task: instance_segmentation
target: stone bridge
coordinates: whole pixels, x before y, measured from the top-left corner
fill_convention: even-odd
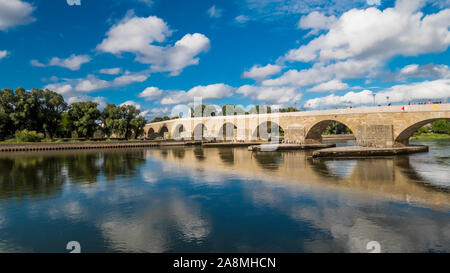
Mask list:
[[[318,143],[322,141],[322,132],[333,122],[339,122],[345,125],[353,132],[358,146],[371,147],[390,147],[408,145],[409,139],[420,127],[437,120],[450,120],[450,104],[426,104],[424,105],[387,106],[353,108],[329,110],[262,114],[237,115],[219,116],[217,112],[203,117],[177,119],[147,124],[145,128],[145,135],[151,139],[159,138],[181,140],[205,140],[228,141],[251,141],[272,140],[276,139],[280,132],[284,132],[284,143]]]

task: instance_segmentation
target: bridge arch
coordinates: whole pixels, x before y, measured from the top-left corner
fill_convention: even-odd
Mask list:
[[[192,136],[194,140],[202,140],[206,137],[207,133],[207,127],[202,123],[196,125],[193,131]]]
[[[187,131],[186,130],[183,124],[178,124],[175,128],[172,135],[173,135],[173,138],[176,139],[182,138],[183,132]]]
[[[270,121],[264,121],[259,124],[253,132],[252,136],[257,139],[266,140],[271,140],[273,136],[274,137],[279,137],[284,135],[284,130],[278,123]]]
[[[159,128],[158,134],[160,137],[165,138],[165,133],[168,133],[169,131],[167,125],[164,124],[160,129]]]
[[[220,140],[226,141],[229,140],[234,140],[237,136],[237,126],[234,124],[230,122],[227,122],[223,124],[220,129],[217,138]]]
[[[317,122],[310,127],[306,132],[305,137],[305,142],[308,143],[318,143],[322,142],[322,135],[325,131],[328,126],[335,122],[342,124],[348,128],[349,128],[352,133],[355,134],[356,132],[355,128],[350,127],[346,122],[343,122],[339,120],[331,119],[325,119],[327,120],[322,120]]]
[[[150,139],[154,139],[155,137],[155,132],[153,128],[150,128],[147,133],[147,137]]]
[[[397,144],[404,145],[408,145],[410,137],[422,127],[430,123],[441,120],[445,120],[450,121],[450,118],[430,118],[432,119],[427,119],[420,121],[418,121],[410,125],[401,131],[395,139],[395,143]]]

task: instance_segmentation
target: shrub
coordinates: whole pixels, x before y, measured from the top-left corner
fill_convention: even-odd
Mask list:
[[[38,133],[35,131],[29,131],[25,129],[26,130],[18,131],[15,133],[15,137],[18,142],[41,142],[44,138],[44,134],[40,133]]]

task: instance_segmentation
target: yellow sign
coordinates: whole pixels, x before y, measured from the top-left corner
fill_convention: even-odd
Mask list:
[[[433,105],[433,109],[436,110],[440,107],[437,105]]]

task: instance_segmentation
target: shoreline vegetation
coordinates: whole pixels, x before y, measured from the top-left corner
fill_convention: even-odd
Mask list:
[[[411,140],[417,139],[418,140],[446,140],[446,139],[450,140],[450,134],[446,134],[428,133],[417,133],[419,134],[414,134],[411,138]]]
[[[91,101],[75,102],[69,105],[60,94],[49,90],[33,89],[28,91],[23,88],[19,88],[14,91],[8,88],[0,90],[0,140],[10,142],[50,142],[68,138],[77,140],[81,138],[85,139],[100,138],[115,138],[136,139],[144,133],[144,128],[147,122],[140,110],[133,105],[123,104],[118,106],[108,103],[102,110],[99,104]]]

